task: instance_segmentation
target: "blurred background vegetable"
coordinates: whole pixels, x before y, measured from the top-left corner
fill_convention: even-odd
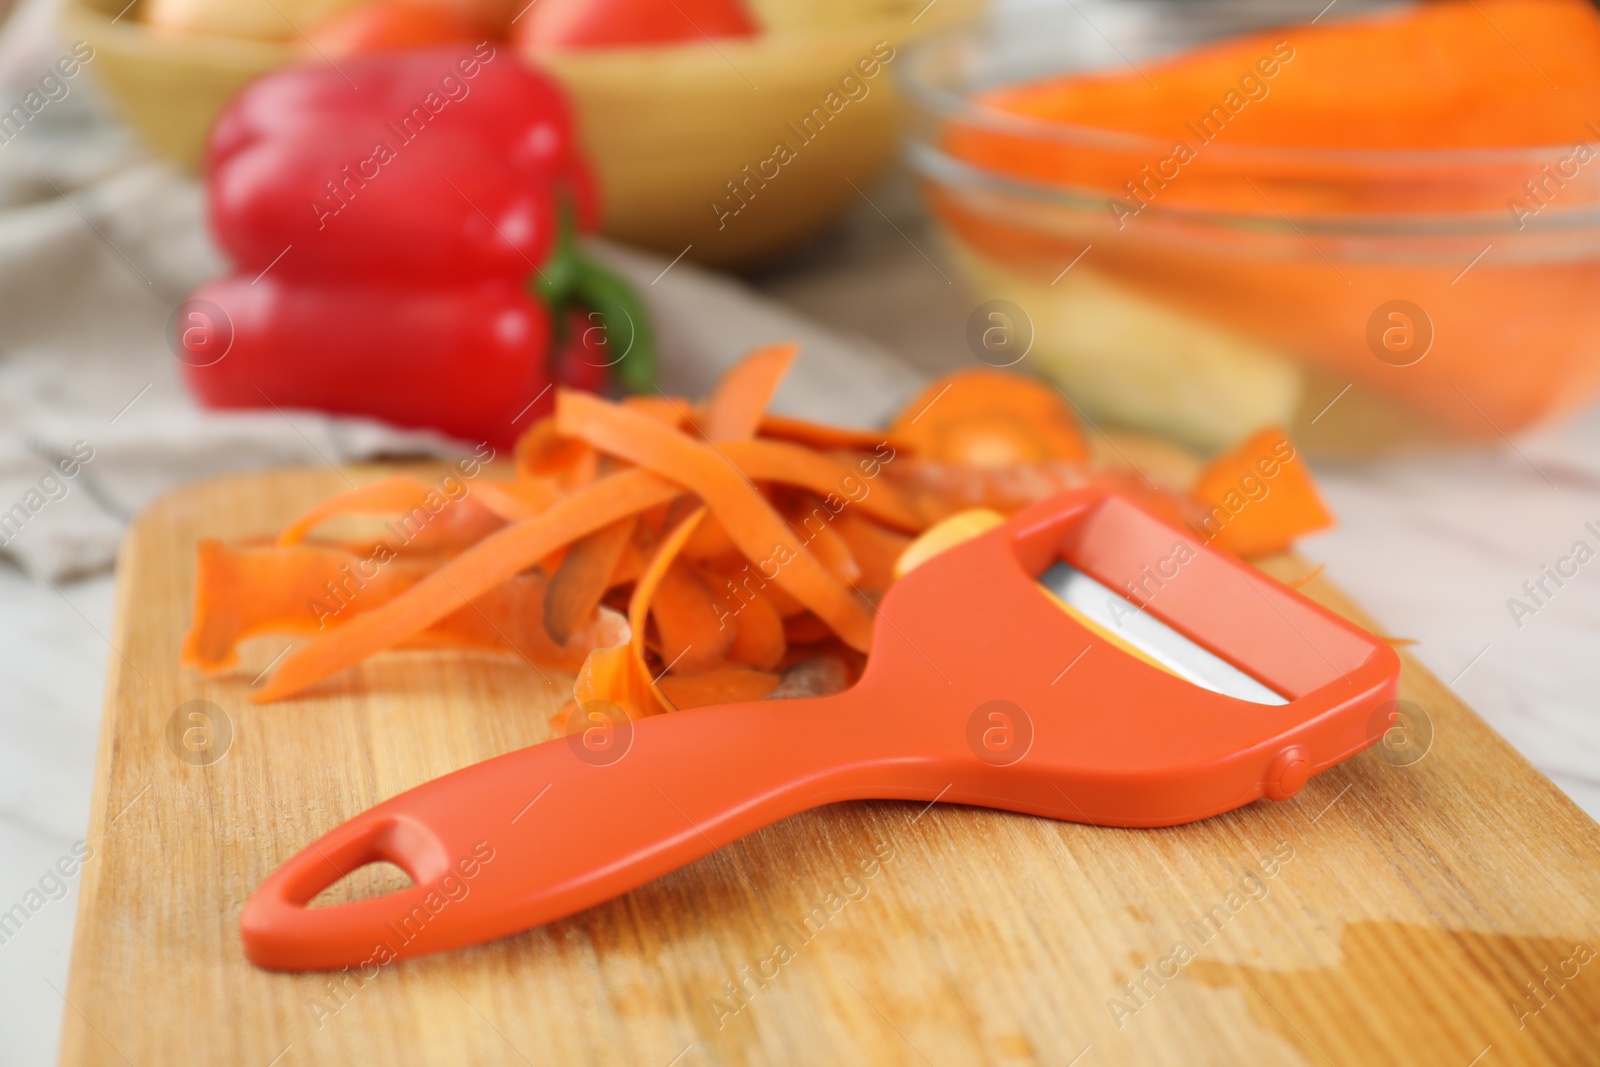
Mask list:
[[[233,100],[212,131],[206,166],[213,231],[234,264],[235,275],[204,285],[192,295],[174,342],[190,384],[208,404],[221,407],[289,407],[368,415],[504,447],[551,403],[552,376],[561,370],[597,388],[611,376],[639,391],[653,387],[653,355],[646,313],[628,287],[584,255],[573,238],[576,225],[593,225],[596,209],[591,181],[574,143],[569,115],[559,87],[487,44],[379,52],[347,57],[340,69],[319,62],[285,69],[259,79]],[[592,327],[604,338],[617,337],[616,357],[585,374],[572,361],[609,350],[603,341],[566,343],[561,332]]]
[[[528,49],[558,49],[660,44],[755,36],[759,28],[742,0],[541,0],[526,11],[516,36],[517,44]]]
[[[307,58],[318,56],[328,58],[363,52],[425,47],[453,42],[474,43],[486,36],[479,24],[456,9],[438,4],[405,0],[372,0],[339,11],[317,23],[305,39]]]
[[[850,183],[867,187],[893,162],[902,108],[892,76],[863,77],[858,64],[874,59],[878,41],[892,49],[915,37],[971,17],[984,0],[652,0],[626,9],[627,19],[583,21],[572,12],[589,12],[588,4],[563,8],[551,0],[532,5],[438,3],[492,38],[511,33],[514,48],[535,53],[534,61],[566,89],[577,117],[582,151],[594,166],[598,188],[608,207],[603,232],[609,237],[674,256],[720,266],[748,266],[768,261],[819,233],[860,200]],[[155,8],[140,4],[124,15],[126,0],[66,0],[64,27],[98,49],[102,80],[120,111],[157,153],[192,169],[198,167],[206,131],[227,100],[251,78],[303,56],[306,36],[321,44],[325,34],[336,51],[388,47],[417,33],[443,31],[452,18],[382,10],[382,3],[311,2],[303,7],[250,0],[236,11],[230,4],[189,0],[155,22]],[[719,225],[718,204],[741,205],[730,185],[748,181],[744,168],[756,168],[773,156],[775,141],[787,140],[796,154],[739,214],[737,225]],[[538,46],[526,40],[538,11],[550,3],[555,13],[549,34],[576,33],[587,41],[582,48]],[[614,40],[624,26],[649,25],[654,42]],[[706,34],[683,35],[677,12],[705,18]],[[840,122],[824,103],[830,93],[848,102],[849,120]],[[827,135],[803,140],[785,124],[827,126]],[[840,88],[844,78],[861,82],[862,89]]]

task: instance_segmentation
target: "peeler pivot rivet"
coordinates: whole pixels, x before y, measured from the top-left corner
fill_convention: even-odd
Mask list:
[[[1291,798],[1306,784],[1311,772],[1311,764],[1305,750],[1299,746],[1290,746],[1279,753],[1269,767],[1264,780],[1264,793],[1268,798],[1281,801]]]

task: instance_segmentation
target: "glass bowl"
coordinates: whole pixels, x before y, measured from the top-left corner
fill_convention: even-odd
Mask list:
[[[1087,416],[1159,432],[1204,448],[1225,447],[1262,425],[1279,424],[1322,453],[1367,452],[1420,443],[1493,440],[1582,406],[1600,392],[1600,145],[1589,143],[1493,149],[1335,149],[1227,143],[1225,110],[1187,130],[1188,160],[1172,138],[1026,117],[986,105],[983,95],[1060,74],[1160,69],[1162,59],[1211,41],[1278,26],[1290,42],[1322,4],[1304,5],[1303,22],[1286,21],[1283,3],[1077,0],[1062,7],[1002,7],[986,21],[928,39],[909,54],[900,73],[914,112],[907,155],[931,213],[967,278],[986,302],[977,312],[1001,327],[994,363],[1021,359],[1058,381]],[[1400,5],[1344,1],[1325,18],[1378,17]],[[1535,199],[1523,183],[1533,181],[1547,194]]]

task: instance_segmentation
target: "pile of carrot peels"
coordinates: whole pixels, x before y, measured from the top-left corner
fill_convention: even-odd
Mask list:
[[[311,637],[288,654],[253,699],[265,703],[297,694],[390,648],[470,648],[516,652],[540,668],[576,672],[571,701],[557,721],[594,701],[609,701],[634,717],[717,703],[818,695],[852,685],[870,648],[875,604],[893,582],[895,562],[920,531],[973,506],[1009,512],[1067,488],[1100,482],[1113,486],[1219,547],[1246,555],[1273,552],[1331,521],[1297,452],[1282,431],[1265,431],[1208,465],[1191,491],[1146,479],[1133,464],[1096,461],[1064,398],[1043,382],[1010,373],[963,370],[934,382],[884,431],[847,430],[771,415],[765,410],[798,352],[786,343],[750,353],[701,404],[657,395],[612,401],[579,391],[561,391],[554,412],[518,441],[512,478],[490,481],[486,465],[469,459],[436,479],[396,474],[321,502],[268,541],[199,545],[195,617],[182,651],[184,665],[208,672],[235,666],[241,641],[267,634]]]

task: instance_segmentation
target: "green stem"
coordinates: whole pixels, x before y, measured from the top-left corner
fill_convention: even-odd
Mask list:
[[[533,292],[551,310],[557,343],[561,341],[566,309],[575,304],[600,314],[605,329],[608,350],[621,353],[611,368],[612,377],[629,392],[644,393],[655,391],[656,355],[653,333],[645,305],[627,282],[585,254],[579,241],[571,204],[564,201],[561,207],[557,241],[549,259],[529,285]]]
[[[631,393],[648,393],[656,390],[656,356],[653,332],[646,307],[628,283],[596,262],[580,254],[577,268],[576,301],[600,314],[605,325],[608,350],[618,354],[611,369],[614,378]]]
[[[558,235],[550,256],[531,282],[530,287],[543,303],[554,312],[562,309],[569,303],[576,284],[577,267],[581,254],[577,241],[574,214],[569,203],[564,200],[558,212]]]

